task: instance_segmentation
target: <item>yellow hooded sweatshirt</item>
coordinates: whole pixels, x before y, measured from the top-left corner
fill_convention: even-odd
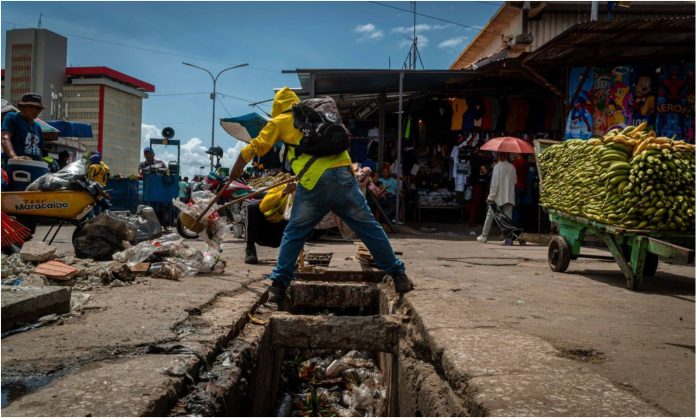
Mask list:
[[[300,131],[293,126],[294,120],[292,113],[292,105],[300,102],[299,97],[287,86],[278,91],[275,95],[272,107],[272,119],[266,124],[257,137],[241,150],[241,155],[247,163],[255,156],[264,156],[279,140],[290,145],[299,145],[302,135]],[[326,169],[351,165],[351,160],[348,151],[334,155],[318,158],[310,167],[300,180],[300,184],[307,190],[312,190]],[[295,174],[299,174],[312,156],[304,154],[295,159],[294,147],[290,147],[287,159],[292,162],[291,167]]]

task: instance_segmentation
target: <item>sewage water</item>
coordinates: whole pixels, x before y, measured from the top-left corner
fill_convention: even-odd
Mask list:
[[[1,386],[2,397],[1,406],[3,409],[13,401],[36,389],[49,383],[52,378],[48,376],[31,376],[24,378],[18,378],[3,380]]]

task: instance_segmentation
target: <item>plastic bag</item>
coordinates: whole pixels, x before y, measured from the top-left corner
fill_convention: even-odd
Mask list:
[[[71,184],[80,180],[85,181],[86,169],[85,160],[81,159],[67,165],[62,169],[55,173],[48,173],[38,178],[27,187],[26,191],[36,191],[41,190],[46,191],[57,190],[61,190],[70,188]]]
[[[208,247],[202,252],[203,258],[200,267],[199,272],[211,272],[215,266],[218,261],[221,251],[210,247]]]
[[[291,216],[294,199],[295,194],[294,192],[289,194],[286,205],[284,211],[283,218],[286,220],[290,220]]]
[[[123,263],[125,263],[130,267],[140,263],[146,260],[152,256],[158,251],[158,247],[149,242],[142,242],[137,245],[129,248],[123,251],[112,254],[113,260]]]

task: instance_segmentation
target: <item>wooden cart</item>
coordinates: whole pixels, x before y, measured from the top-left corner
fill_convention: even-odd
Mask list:
[[[694,262],[694,233],[635,230],[623,229],[552,209],[548,209],[550,221],[558,226],[558,235],[551,240],[548,250],[548,263],[553,271],[563,272],[568,268],[570,261],[579,258],[612,259],[617,262],[626,279],[626,287],[633,290],[639,290],[646,276],[654,276],[658,266],[658,257],[673,263],[686,264]],[[584,240],[587,235],[593,235],[601,239],[609,249],[611,256],[582,255],[580,251]]]

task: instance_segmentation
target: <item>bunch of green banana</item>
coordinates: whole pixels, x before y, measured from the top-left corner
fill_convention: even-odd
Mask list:
[[[622,130],[610,130],[602,139],[571,140],[549,147],[539,155],[539,165],[543,181],[542,187],[541,204],[546,207],[555,208],[571,214],[582,216],[603,223],[634,229],[685,231],[694,229],[695,197],[694,185],[695,157],[693,145],[663,137],[656,137],[655,132],[644,132],[645,123],[636,127],[630,126]]]

